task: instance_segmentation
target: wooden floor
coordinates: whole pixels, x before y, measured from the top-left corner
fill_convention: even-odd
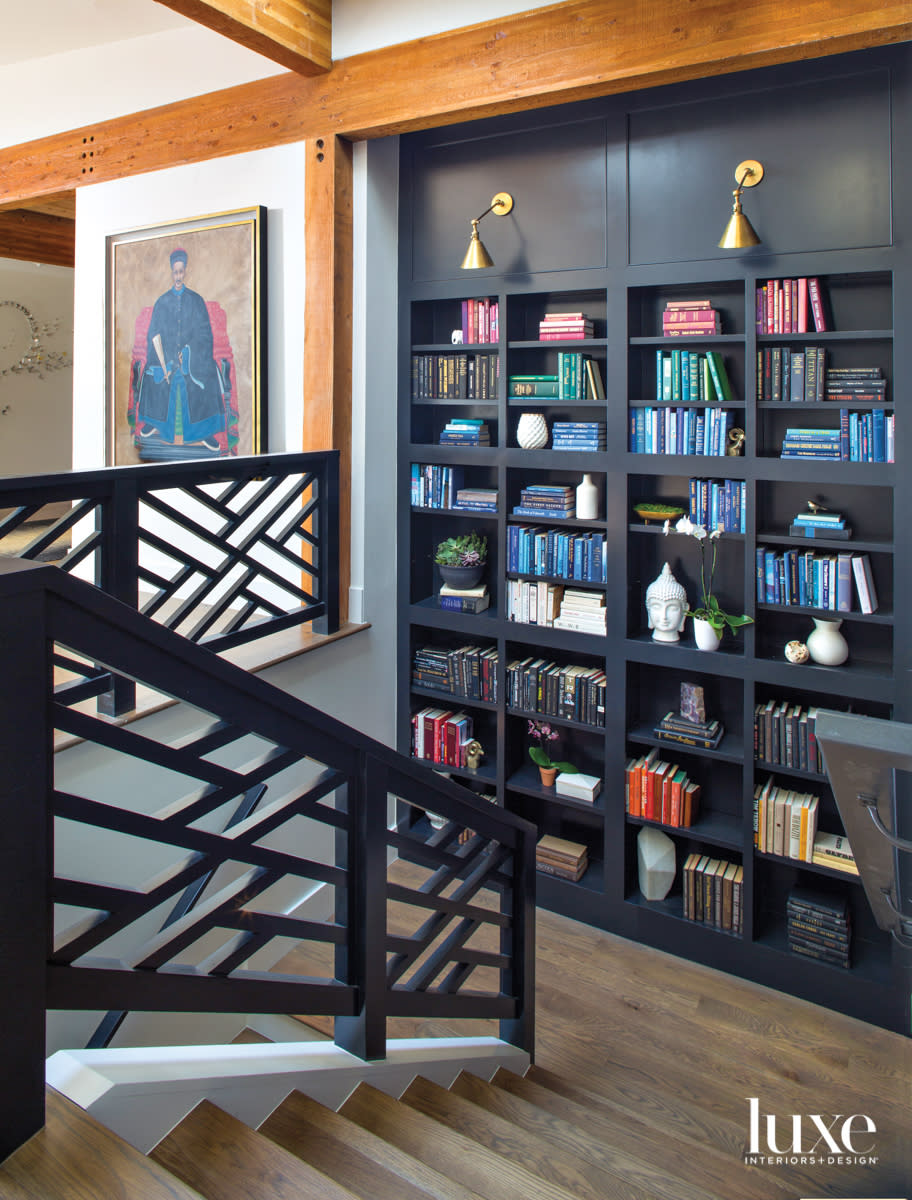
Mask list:
[[[530,1076],[578,1100],[602,1119],[605,1141],[614,1133],[644,1159],[660,1155],[679,1173],[680,1194],[734,1200],[757,1196],[789,1200],[807,1197],[912,1197],[912,1041],[825,1009],[630,942],[540,910],[537,933],[537,1017],[536,1066]],[[806,1163],[748,1165],[750,1098],[755,1096],[765,1139],[767,1115],[775,1115],[779,1149],[791,1144],[793,1114],[801,1115]],[[853,1113],[870,1117],[877,1130],[856,1140],[875,1162],[849,1164],[819,1160],[837,1157],[824,1144],[809,1149],[820,1137],[810,1118],[818,1114],[829,1128],[838,1113],[837,1131]],[[389,1021],[389,1036],[426,1036],[497,1031],[485,1022]]]

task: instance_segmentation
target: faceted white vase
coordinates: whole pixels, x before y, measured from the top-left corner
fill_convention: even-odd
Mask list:
[[[598,488],[592,480],[591,474],[586,473],[576,489],[576,518],[585,520],[598,519]]]
[[[806,641],[807,648],[813,661],[821,665],[837,666],[846,661],[849,652],[846,640],[840,631],[841,619],[813,618],[815,628]]]
[[[547,424],[542,413],[521,413],[517,428],[517,442],[521,448],[532,450],[542,448],[547,445],[549,436]]]
[[[663,900],[668,893],[674,881],[675,875],[675,845],[672,839],[659,830],[649,827],[643,827],[637,838],[638,872],[640,893],[648,901]]]

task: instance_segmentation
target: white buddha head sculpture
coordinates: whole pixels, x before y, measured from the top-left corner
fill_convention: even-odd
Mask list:
[[[679,640],[689,606],[684,588],[672,574],[669,564],[665,562],[661,573],[647,588],[645,601],[648,617],[648,625],[653,631],[652,636],[654,640],[666,642],[675,642]]]

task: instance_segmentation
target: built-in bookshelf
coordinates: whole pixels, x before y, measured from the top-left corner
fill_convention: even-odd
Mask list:
[[[817,831],[838,839],[843,828],[812,733],[819,708],[909,720],[901,687],[911,647],[893,615],[903,580],[910,579],[908,542],[896,527],[906,486],[900,468],[904,429],[892,423],[909,356],[894,334],[894,312],[908,290],[902,249],[814,249],[784,257],[723,256],[709,244],[671,261],[524,272],[412,280],[401,288],[401,487],[400,749],[411,750],[411,715],[435,701],[468,713],[485,754],[477,770],[451,769],[454,777],[536,823],[539,832],[586,848],[579,880],[540,875],[537,901],[547,908],[906,1032],[907,1017],[896,997],[893,942],[875,923],[858,877],[804,850],[800,858],[758,828],[762,789],[784,813],[812,807]],[[714,590],[723,609],[752,620],[712,653],[697,650],[689,619],[677,643],[653,639],[645,605],[646,589],[667,563],[696,606],[702,557],[698,540],[674,531],[682,513],[719,532]],[[497,341],[457,350],[495,360],[496,395],[445,402],[414,387],[413,361],[423,355],[447,355],[465,301],[480,299],[497,308]],[[488,608],[476,614],[441,610],[432,550],[445,537],[475,529],[488,535]],[[412,680],[416,648],[470,645],[496,652],[497,696],[484,700],[430,693]],[[795,888],[819,891],[847,909],[851,943],[848,967],[795,952],[789,898]],[[413,462],[456,468],[465,484],[497,492],[496,513],[420,508],[407,498]],[[529,756],[529,722],[546,720],[557,730],[560,757],[602,781],[594,800],[561,794],[543,783]],[[637,838],[648,826],[662,830],[673,842],[677,877],[663,901],[645,900],[638,886]],[[695,787],[693,811],[630,804],[630,770],[660,766],[661,779]],[[785,657],[788,643],[806,643],[818,620],[840,620],[849,655],[839,667]],[[682,681],[700,688],[719,735],[676,739],[661,723],[679,709]],[[594,517],[526,507],[534,489],[576,489],[587,474],[600,493]],[[560,604],[569,591],[604,614],[604,634],[559,622]],[[488,426],[487,444],[439,444],[441,431],[460,411]],[[521,415],[541,415],[548,439],[534,449],[522,447]],[[719,880],[719,907],[696,907],[694,875]],[[548,333],[559,314],[576,316],[581,337]],[[762,320],[771,283],[780,291],[778,324]],[[830,524],[795,521],[815,507],[834,516]],[[420,136],[403,176],[423,171]],[[819,454],[798,452],[802,430]],[[865,570],[877,599],[862,596]],[[766,589],[768,564],[781,588]],[[814,321],[812,291],[823,319]]]

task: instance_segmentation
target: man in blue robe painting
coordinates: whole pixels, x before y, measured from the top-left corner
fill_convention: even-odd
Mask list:
[[[188,255],[184,249],[178,247],[170,255],[172,286],[154,304],[148,329],[145,365],[140,382],[135,427],[140,455],[144,458],[173,457],[176,445],[195,444],[194,452],[223,453],[225,448],[216,435],[226,433],[226,402],[222,375],[213,356],[213,332],[205,300],[185,284]],[[169,453],[161,443],[169,445]]]

